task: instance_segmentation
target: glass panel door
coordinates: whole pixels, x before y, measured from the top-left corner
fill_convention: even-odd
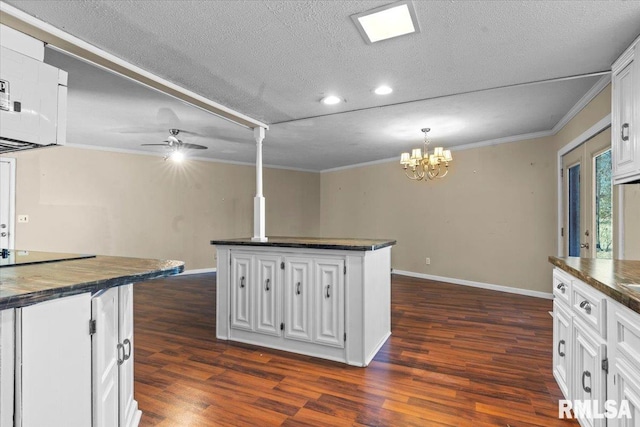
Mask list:
[[[595,203],[594,222],[596,258],[611,259],[613,254],[613,224],[612,220],[613,202],[612,175],[611,151],[610,149],[595,156],[593,165],[595,181],[594,186],[594,197]]]
[[[580,207],[580,164],[578,164],[568,168],[568,254],[569,256],[580,257],[580,241],[581,231],[580,227],[581,223],[580,218],[581,211]]]

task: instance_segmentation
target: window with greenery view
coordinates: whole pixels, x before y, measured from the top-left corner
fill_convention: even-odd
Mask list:
[[[596,258],[612,259],[612,240],[613,235],[612,224],[612,181],[611,172],[612,168],[611,159],[611,150],[608,150],[595,157],[594,168],[595,166],[595,228]]]

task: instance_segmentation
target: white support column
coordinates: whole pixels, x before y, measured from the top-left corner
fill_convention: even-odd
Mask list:
[[[256,127],[254,130],[254,137],[256,141],[256,195],[254,199],[254,234],[251,241],[265,242],[268,240],[265,234],[265,199],[263,196],[263,189],[262,174],[263,170],[262,159],[262,142],[265,136],[265,129],[262,127]]]

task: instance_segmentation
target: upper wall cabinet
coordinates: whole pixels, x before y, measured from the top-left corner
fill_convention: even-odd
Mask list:
[[[613,163],[613,184],[619,184],[640,182],[640,38],[634,42],[612,66],[612,141]]]

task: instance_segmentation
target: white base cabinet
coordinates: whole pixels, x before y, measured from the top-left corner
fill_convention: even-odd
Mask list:
[[[580,402],[588,406],[590,415],[573,410],[582,427],[640,427],[640,315],[560,269],[554,269],[553,340],[553,374],[565,398],[573,403]]]
[[[142,415],[133,394],[133,284],[108,289],[93,296],[87,293],[55,299],[25,307],[0,311],[0,427],[136,427]]]
[[[218,246],[217,289],[217,319],[216,334],[219,339],[236,341],[314,356],[358,366],[367,366],[390,334],[390,247],[372,251],[356,251],[234,246]]]

